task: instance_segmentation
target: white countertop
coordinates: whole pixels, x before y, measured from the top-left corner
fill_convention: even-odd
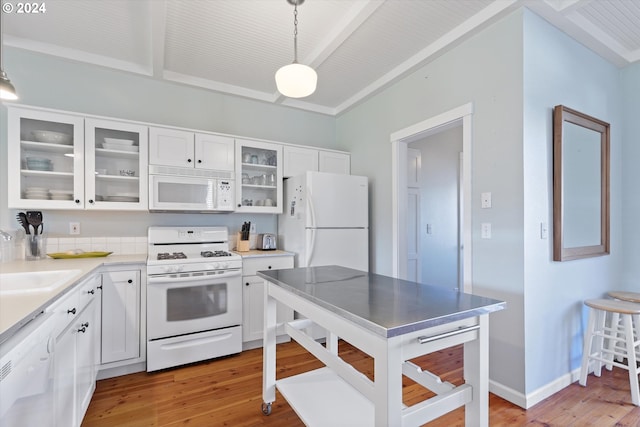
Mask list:
[[[131,264],[146,264],[146,254],[136,254],[134,255],[110,255],[106,257],[70,259],[47,259],[35,261],[27,261],[23,260],[0,264],[0,274],[65,270],[78,270],[80,272],[68,278],[62,286],[51,292],[41,292],[26,294],[0,296],[0,343],[6,340],[21,327],[32,319],[49,305],[63,295],[79,282],[89,276],[101,267]]]

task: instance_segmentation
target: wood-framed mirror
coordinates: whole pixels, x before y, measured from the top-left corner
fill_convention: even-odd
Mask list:
[[[553,118],[553,215],[554,261],[564,261],[605,255],[610,253],[609,220],[609,164],[610,124],[561,105],[554,107]]]

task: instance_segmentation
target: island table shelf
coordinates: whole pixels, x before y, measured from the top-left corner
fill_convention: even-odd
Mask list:
[[[277,388],[307,426],[345,425],[355,426],[419,426],[463,405],[467,426],[488,426],[488,315],[505,307],[502,301],[337,266],[322,266],[279,270],[261,271],[256,274],[265,280],[265,308],[263,366],[263,413],[270,414]],[[305,317],[285,324],[285,332],[323,363],[325,367],[276,381],[276,302],[281,302]],[[460,344],[464,345],[464,384],[457,387],[411,363],[410,359]],[[338,356],[338,337],[343,339],[374,358],[374,382]],[[410,407],[402,403],[402,378],[403,374],[437,395]],[[314,323],[328,330],[325,347],[308,335]]]

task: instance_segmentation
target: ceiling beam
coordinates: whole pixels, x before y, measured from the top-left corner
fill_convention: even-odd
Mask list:
[[[166,0],[150,0],[151,16],[151,75],[157,79],[162,79],[164,75],[165,53],[166,27]]]

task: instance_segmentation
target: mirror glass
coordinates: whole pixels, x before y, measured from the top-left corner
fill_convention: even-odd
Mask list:
[[[560,261],[609,254],[609,190],[608,181],[609,159],[609,124],[563,106],[557,106],[554,110],[554,260]]]

